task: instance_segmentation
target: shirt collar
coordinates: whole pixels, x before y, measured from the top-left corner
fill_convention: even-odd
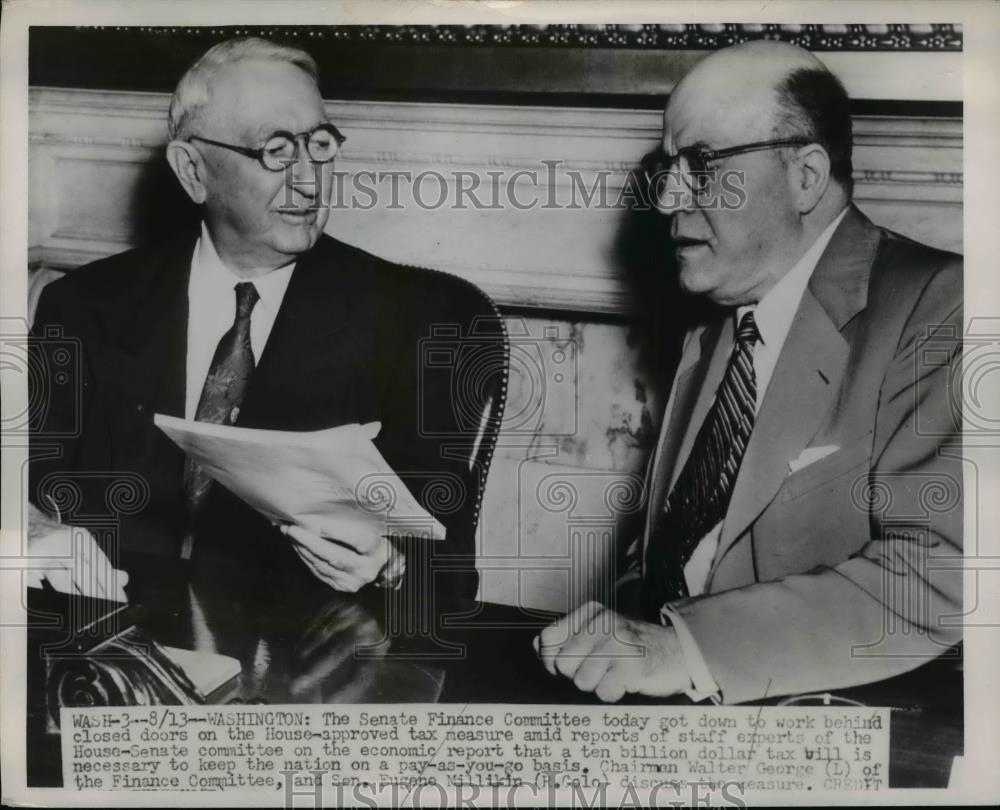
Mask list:
[[[848,211],[847,206],[824,230],[800,259],[765,295],[756,305],[740,306],[736,312],[737,327],[745,312],[753,311],[755,322],[763,344],[780,346],[788,332],[807,284],[834,232]]]
[[[201,225],[201,235],[195,248],[192,264],[192,281],[200,291],[230,295],[236,283],[247,281],[230,270],[221,259],[218,254],[204,220]],[[279,308],[296,263],[290,263],[251,280],[259,295],[258,305],[275,312]]]

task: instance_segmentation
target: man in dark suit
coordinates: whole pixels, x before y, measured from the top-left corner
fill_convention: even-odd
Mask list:
[[[482,424],[466,424],[455,414],[448,376],[423,374],[421,345],[439,325],[467,335],[478,317],[502,328],[493,306],[475,287],[449,275],[394,265],[322,234],[329,215],[332,164],[344,137],[328,120],[316,81],[316,64],[305,52],[256,39],[226,41],[207,52],[181,79],[171,103],[167,160],[185,192],[203,210],[201,228],[154,249],[135,249],[70,273],[42,292],[33,329],[35,352],[52,351],[47,332],[80,342],[78,376],[68,385],[51,385],[52,399],[34,427],[31,467],[31,501],[43,509],[59,500],[60,486],[68,482],[80,493],[72,506],[78,516],[104,510],[109,483],[116,478],[132,485],[134,501],[121,509],[120,548],[177,556],[220,556],[265,569],[297,569],[343,592],[435,576],[436,585],[467,596],[475,594],[474,533],[479,507],[478,491],[470,491],[470,449]],[[321,537],[297,525],[274,527],[190,462],[152,422],[155,412],[251,428],[309,431],[350,423],[382,422],[376,445],[407,486],[447,528],[447,540],[435,542],[433,552],[415,542],[405,550],[378,531],[347,529],[338,537]],[[500,381],[503,360],[493,353],[480,380]],[[433,412],[437,430],[426,430],[427,412]]]
[[[873,225],[852,205],[851,123],[847,93],[815,57],[788,44],[757,42],[722,50],[701,61],[675,88],[666,110],[662,151],[644,161],[651,190],[672,221],[681,288],[717,304],[717,316],[688,332],[648,479],[648,517],[644,536],[634,545],[634,565],[621,584],[618,609],[589,602],[542,632],[536,644],[548,670],[611,702],[630,692],[662,697],[680,692],[730,702],[853,686],[902,673],[941,654],[960,640],[962,529],[961,418],[950,391],[961,362],[962,258],[924,246]],[[741,188],[741,205],[720,204],[719,188]]]

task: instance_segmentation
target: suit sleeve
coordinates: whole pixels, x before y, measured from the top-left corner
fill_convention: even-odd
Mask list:
[[[871,536],[857,540],[860,550],[842,563],[681,602],[673,606],[690,628],[727,703],[869,683],[906,672],[939,655],[961,639],[963,526],[960,391],[962,317],[961,302],[961,263],[956,261],[933,274],[918,298],[882,382],[874,431],[874,444],[866,504],[843,504],[843,508],[867,508]]]
[[[41,498],[41,488],[49,489],[56,477],[73,469],[82,435],[92,387],[90,364],[87,353],[86,332],[82,305],[70,306],[64,283],[54,283],[42,291],[28,343],[29,367],[29,415],[30,431],[29,500],[49,513],[53,508],[46,498]]]

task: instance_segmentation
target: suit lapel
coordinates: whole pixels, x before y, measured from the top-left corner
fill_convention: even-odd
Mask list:
[[[722,378],[728,354],[727,347],[733,340],[733,326],[731,317],[722,317],[694,332],[684,356],[679,365],[669,410],[666,414],[660,442],[652,464],[652,484],[649,496],[646,525],[647,542],[657,517],[663,509],[663,502],[679,470],[681,459],[685,459],[714,397],[714,392]]]
[[[747,445],[724,522],[716,558],[719,559],[776,494],[788,470],[788,460],[796,457],[817,431],[826,416],[839,388],[848,355],[847,343],[810,292],[806,291],[776,367]]]
[[[292,380],[306,386],[318,367],[329,362],[339,342],[334,338],[345,330],[351,330],[355,313],[351,307],[353,273],[340,260],[339,243],[321,237],[320,243],[297,261],[267,342],[252,376],[241,409],[239,423],[245,426],[270,426],[284,424],[288,418],[288,405],[281,392],[289,393],[282,381]]]
[[[668,483],[672,486],[688,457],[695,439],[715,398],[715,393],[724,375],[734,338],[734,326],[732,317],[726,315],[706,331],[702,349],[706,360],[702,365],[698,380],[692,379],[691,390],[683,407],[675,414],[677,421],[673,426],[678,435],[683,437],[669,467]]]
[[[788,461],[797,457],[823,425],[840,390],[851,348],[842,334],[843,327],[866,306],[869,273],[879,242],[878,230],[852,206],[825,250],[809,282],[781,352],[742,461],[720,537],[712,572],[724,555],[776,495],[788,471]]]
[[[153,411],[183,416],[185,397],[187,328],[188,314],[187,291],[194,237],[186,236],[167,245],[149,273],[142,297],[136,303],[127,326],[121,330],[116,349],[109,357],[115,365],[113,377],[128,385],[130,398],[139,409],[146,412],[151,420]]]

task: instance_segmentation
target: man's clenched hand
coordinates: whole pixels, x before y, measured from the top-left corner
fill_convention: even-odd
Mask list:
[[[675,631],[671,628],[623,616],[596,602],[587,602],[541,632],[534,642],[536,651],[548,672],[571,679],[580,690],[594,693],[605,702],[618,702],[627,692],[656,697],[667,697],[691,687],[690,680]]]

